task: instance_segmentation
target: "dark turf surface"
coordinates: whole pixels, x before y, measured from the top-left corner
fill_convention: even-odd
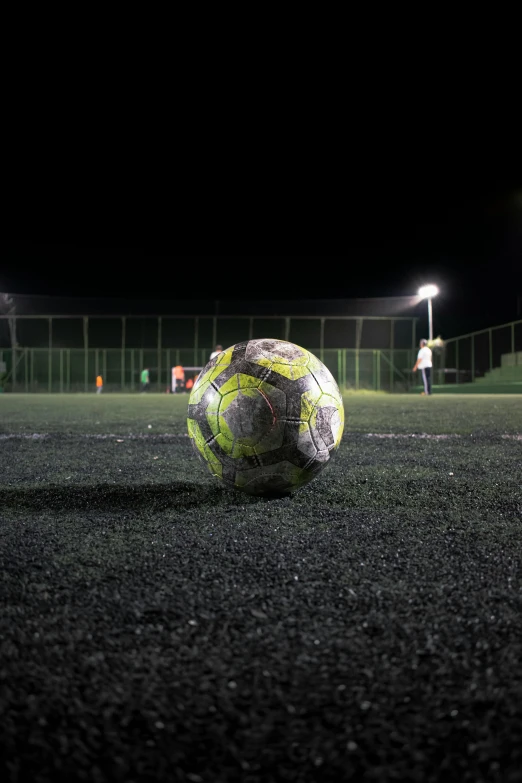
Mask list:
[[[0,398],[0,779],[11,781],[177,781],[194,783],[304,781],[522,781],[522,440],[502,436],[522,433],[522,398],[347,396],[347,428],[336,460],[313,482],[289,499],[265,501],[234,493],[214,481],[192,455],[184,426],[185,397],[7,397]],[[432,433],[452,437],[433,439],[418,436]],[[402,438],[377,437],[397,432]]]

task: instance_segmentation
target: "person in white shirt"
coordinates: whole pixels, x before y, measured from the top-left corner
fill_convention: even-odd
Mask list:
[[[419,345],[420,346],[416,362],[413,368],[414,373],[417,369],[421,370],[424,388],[422,395],[431,395],[431,380],[432,358],[432,352],[428,345],[427,339],[421,339]]]
[[[218,344],[217,346],[216,344],[215,350],[211,353],[210,358],[211,361],[213,359],[220,354],[223,350],[222,346]]]

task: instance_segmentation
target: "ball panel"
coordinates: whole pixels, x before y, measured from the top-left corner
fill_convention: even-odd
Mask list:
[[[313,440],[308,422],[303,422],[299,425],[298,450],[304,455],[309,458],[314,458],[317,453],[317,448]]]
[[[313,366],[310,366],[310,371],[319,386],[323,392],[331,395],[337,399],[338,403],[342,405],[342,398],[337,384],[334,378],[328,369],[324,364],[320,363],[320,366],[317,366],[318,359],[313,357],[314,361]]]
[[[241,447],[248,447],[247,456],[252,455],[250,449],[254,448],[257,453],[278,447],[282,443],[284,418],[286,411],[286,396],[283,392],[255,378],[239,374],[219,389],[209,401],[206,410],[207,421],[213,434],[226,453],[238,459],[241,455]],[[233,389],[223,395],[224,389]]]
[[[306,350],[290,342],[274,339],[256,339],[250,341],[246,347],[245,354],[245,358],[249,361],[266,366],[277,362],[283,365],[290,365],[295,366],[307,364],[309,354]]]
[[[238,371],[237,367],[233,364],[234,374],[225,380],[222,384],[217,384],[220,394],[224,395],[240,389],[257,388],[262,382],[260,378],[254,377],[250,374]]]
[[[300,402],[301,400],[300,420],[308,422],[316,408],[316,405],[322,394],[321,390],[318,388],[309,389],[301,394]]]
[[[240,443],[235,439],[231,438],[231,432],[221,431],[216,436],[215,440],[222,451],[222,456],[226,455],[235,460],[254,455],[255,453],[255,446],[244,442]],[[223,422],[219,424],[222,426]]]
[[[217,455],[214,454],[206,441],[197,422],[189,419],[189,436],[195,452],[207,467],[211,474],[219,478],[222,478],[222,464]]]
[[[271,364],[270,368],[272,372],[277,373],[289,379],[294,380],[309,375],[309,369],[305,366],[296,366],[282,363],[278,361]]]
[[[189,402],[193,404],[197,404],[210,384],[215,383],[216,379],[229,367],[232,361],[233,354],[233,350],[229,348],[210,361],[203,369],[196,381],[190,394]]]
[[[269,452],[275,451],[280,448],[283,442],[285,430],[285,421],[281,419],[276,419],[269,432],[266,433],[255,446],[255,454],[259,456]]]
[[[339,444],[342,434],[344,426],[344,408],[340,407],[336,399],[328,394],[323,394],[316,402],[310,418],[310,422],[311,426],[321,440],[329,450],[336,448]]]
[[[221,395],[212,387],[213,394],[210,397],[205,410],[205,416],[213,436],[217,436],[220,432],[220,428],[218,419],[221,402]]]
[[[207,376],[207,379],[198,380],[194,386],[189,397],[189,406],[195,406],[200,403],[204,395],[209,389],[213,388],[210,383],[210,381]],[[208,372],[206,375],[208,376]]]

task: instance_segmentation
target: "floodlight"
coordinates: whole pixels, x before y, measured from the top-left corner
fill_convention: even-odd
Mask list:
[[[421,287],[418,292],[418,295],[423,299],[427,298],[431,298],[435,296],[439,293],[439,289],[434,285],[430,284]]]

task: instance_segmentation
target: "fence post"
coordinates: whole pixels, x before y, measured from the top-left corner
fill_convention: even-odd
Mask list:
[[[88,337],[88,316],[83,316],[83,327],[84,349],[84,388],[85,394],[88,390],[88,348],[89,344]]]
[[[157,349],[157,355],[158,377],[158,391],[162,390],[161,389],[161,367],[162,333],[162,319],[160,315],[158,318],[158,326]]]
[[[126,319],[124,315],[122,318],[122,332],[121,355],[121,388],[123,392],[125,389],[125,356],[126,346]]]
[[[394,358],[394,321],[395,320],[391,319],[390,340],[390,356],[391,360],[390,373],[390,392],[394,392],[394,369],[395,365]]]
[[[363,322],[362,318],[357,318],[356,321],[355,347],[355,348],[360,350],[362,336]]]
[[[52,318],[49,318],[49,335],[48,358],[48,389],[49,393],[52,392]]]
[[[459,340],[457,339],[455,344],[456,346],[455,350],[456,352],[456,383],[458,386],[459,382]]]
[[[359,388],[359,350],[360,349],[356,348],[355,359],[355,385],[357,391]]]
[[[378,353],[377,373],[378,387],[379,392],[381,389],[381,350],[379,350]]]
[[[286,316],[285,321],[285,333],[284,337],[285,341],[289,341],[290,333],[290,318]]]

